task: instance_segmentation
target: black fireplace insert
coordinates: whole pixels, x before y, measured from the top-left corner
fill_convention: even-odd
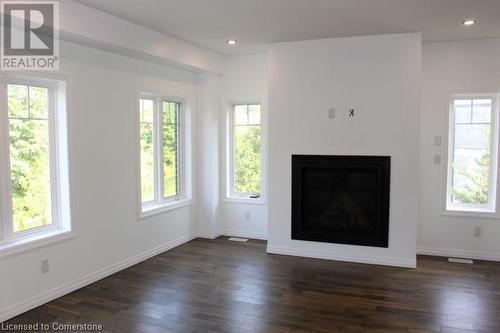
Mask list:
[[[388,247],[390,187],[390,156],[336,156],[314,155],[292,155],[292,239],[367,246]]]

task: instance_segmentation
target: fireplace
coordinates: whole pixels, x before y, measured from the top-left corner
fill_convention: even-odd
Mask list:
[[[390,176],[390,156],[336,156],[292,155],[292,239],[367,246],[388,247]]]

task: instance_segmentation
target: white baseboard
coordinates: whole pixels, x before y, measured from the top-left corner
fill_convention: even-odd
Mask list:
[[[228,229],[224,229],[222,232],[223,236],[236,237],[245,238],[263,240],[267,240],[267,235],[263,233],[250,232],[241,230]]]
[[[329,251],[316,251],[300,249],[290,247],[268,246],[267,247],[267,253],[276,254],[298,256],[303,257],[324,259],[358,263],[382,265],[409,268],[416,268],[416,259],[392,258],[373,256],[365,256],[333,253]]]
[[[201,230],[197,232],[197,237],[207,239],[215,239],[221,236],[223,234],[219,231],[215,230]]]
[[[178,246],[196,238],[196,235],[188,234],[137,255],[100,269],[97,271],[57,287],[26,300],[0,310],[0,323],[41,305],[79,289],[106,277],[148,259]]]
[[[497,253],[478,251],[465,250],[451,249],[435,248],[425,247],[417,247],[417,254],[424,255],[446,257],[454,257],[471,259],[493,261],[500,261],[500,253]]]

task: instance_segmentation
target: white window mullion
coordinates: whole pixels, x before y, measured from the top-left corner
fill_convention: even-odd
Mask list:
[[[235,113],[235,106],[234,106],[232,111],[231,126],[231,178],[231,185],[230,187],[231,195],[235,195],[236,191],[235,186],[236,188],[236,179],[235,175],[236,171],[236,146],[235,142],[236,134]]]
[[[181,122],[182,121],[181,116],[181,105],[176,103],[176,116],[175,120],[176,124],[175,123],[176,129],[175,127],[176,137],[176,194],[177,198],[182,198],[182,193],[184,186],[181,179],[181,172],[183,165],[183,159],[181,145],[182,135],[181,131],[182,127]]]
[[[0,196],[5,199],[0,201],[0,240],[7,241],[12,237],[13,233],[12,200],[10,188],[10,167],[9,144],[8,110],[7,93],[7,84],[1,81],[0,86],[0,167]]]
[[[229,122],[228,127],[229,131],[228,136],[228,141],[229,141],[227,146],[228,150],[227,166],[228,170],[227,175],[228,173],[228,183],[226,187],[227,189],[228,196],[232,196],[234,191],[233,192],[235,178],[234,175],[234,167],[235,163],[234,156],[234,117],[235,117],[234,112],[234,104],[229,114]]]
[[[161,101],[157,98],[155,98],[154,109],[153,129],[154,145],[154,179],[154,197],[155,195],[154,202],[159,203],[161,199],[161,190],[159,185],[161,177],[160,175],[161,173],[160,169],[161,167],[160,162],[158,157],[160,153],[160,133],[158,129],[158,125],[160,120],[160,105]]]
[[[159,98],[159,103],[158,122],[156,125],[157,130],[159,134],[158,137],[158,144],[159,150],[157,155],[159,171],[159,178],[157,183],[158,185],[159,198],[160,202],[164,200],[164,159],[163,144],[164,140],[163,135],[163,100]]]
[[[61,225],[62,217],[60,203],[61,201],[59,196],[61,191],[59,179],[59,166],[58,125],[56,107],[55,105],[56,101],[56,89],[54,84],[49,88],[48,101],[49,133],[49,151],[50,173],[51,195],[51,209],[53,220],[53,226],[59,228]]]
[[[498,132],[499,128],[500,94],[496,94],[493,98],[492,105],[492,116],[491,114],[492,122],[490,136],[491,143],[490,146],[490,154],[491,158],[490,167],[490,178],[489,197],[491,201],[490,208],[496,212],[498,212],[497,207],[497,196],[498,188],[497,184],[498,180],[498,150],[499,146],[498,142],[499,136]]]

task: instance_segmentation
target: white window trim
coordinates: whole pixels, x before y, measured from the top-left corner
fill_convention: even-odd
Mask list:
[[[266,122],[266,113],[263,103],[257,99],[253,99],[249,100],[229,101],[226,114],[226,131],[225,170],[225,195],[221,200],[225,202],[229,202],[246,204],[267,205],[266,198],[266,151],[267,147]],[[260,105],[261,111],[260,119],[261,141],[261,169],[260,171],[261,193],[238,193],[234,192],[234,109],[236,105]],[[252,198],[249,196],[258,194],[259,198]]]
[[[149,89],[140,89],[137,94],[136,103],[136,115],[137,131],[136,135],[137,141],[136,145],[137,149],[137,160],[138,188],[137,186],[139,212],[138,216],[139,220],[193,204],[192,193],[191,160],[190,156],[192,156],[191,149],[190,130],[191,126],[190,107],[190,100],[187,98],[174,96]],[[163,197],[163,178],[160,165],[163,161],[161,146],[161,140],[159,130],[161,119],[161,103],[165,101],[180,103],[178,118],[178,161],[179,183],[179,192],[176,196]],[[155,200],[142,203],[140,140],[140,99],[149,99],[154,101],[154,116],[153,135],[155,142],[154,148],[155,162]]]
[[[0,110],[7,110],[7,84],[17,84],[43,87],[48,88],[49,96],[49,159],[50,167],[52,224],[14,233],[13,229],[12,200],[10,189],[10,165],[8,123],[8,112],[0,112],[0,164],[8,167],[0,169],[0,195],[7,200],[0,202],[0,209],[3,213],[0,217],[0,258],[29,250],[74,237],[71,226],[71,213],[69,197],[69,148],[68,141],[69,125],[67,108],[68,104],[68,78],[57,76],[44,76],[37,73],[31,74],[0,74]]]
[[[465,94],[451,94],[449,102],[449,107],[447,127],[447,138],[444,174],[443,180],[444,196],[441,216],[447,216],[494,219],[500,218],[499,204],[497,200],[499,187],[498,170],[499,143],[498,130],[499,114],[500,110],[499,105],[499,101],[500,97],[498,93],[487,93]],[[483,207],[477,205],[459,204],[451,204],[451,191],[452,193],[450,178],[452,174],[452,167],[451,163],[453,159],[454,145],[454,109],[453,102],[457,99],[479,99],[481,98],[490,98],[493,100],[491,124],[491,158],[489,194],[488,195],[489,203]]]
[[[75,238],[75,234],[70,230],[55,230],[51,231],[47,231],[46,233],[34,235],[23,239],[17,239],[4,244],[0,245],[0,259],[10,256],[28,251],[34,250],[38,248]]]

